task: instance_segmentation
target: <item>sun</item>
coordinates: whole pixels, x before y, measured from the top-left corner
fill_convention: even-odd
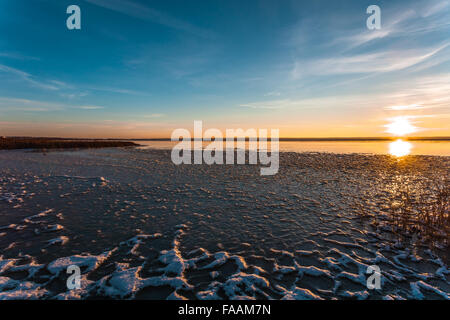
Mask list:
[[[389,144],[389,153],[392,155],[396,157],[402,157],[410,154],[411,152],[412,147],[413,147],[411,143],[399,139]]]
[[[400,116],[402,117],[398,117],[392,118],[390,120],[391,122],[384,126],[387,128],[386,131],[387,132],[397,136],[401,136],[412,133],[418,131],[418,128],[412,124],[408,117],[404,116]]]

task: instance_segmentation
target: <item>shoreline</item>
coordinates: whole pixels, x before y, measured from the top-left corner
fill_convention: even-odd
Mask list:
[[[129,141],[94,139],[75,139],[53,138],[24,138],[4,137],[0,139],[0,150],[34,149],[63,149],[86,148],[97,148],[120,147],[134,147],[139,145],[133,142]]]

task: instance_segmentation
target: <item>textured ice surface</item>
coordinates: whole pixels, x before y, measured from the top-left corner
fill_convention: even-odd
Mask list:
[[[41,153],[24,151],[0,151],[0,299],[80,299],[94,297],[106,297],[132,299],[449,299],[448,247],[446,243],[435,243],[431,247],[418,237],[401,237],[386,224],[372,224],[366,217],[383,217],[394,197],[397,184],[409,184],[412,189],[432,173],[444,176],[449,174],[449,157],[410,157],[407,166],[388,156],[281,153],[280,172],[274,176],[259,176],[259,166],[172,165],[168,151],[127,149],[102,149],[81,151]],[[382,276],[382,290],[370,290],[366,287],[367,269],[371,265],[379,265]],[[81,268],[81,289],[68,290],[66,284],[69,275],[66,271],[71,264]]]

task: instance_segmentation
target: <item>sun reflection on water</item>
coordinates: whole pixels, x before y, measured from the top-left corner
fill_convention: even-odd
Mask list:
[[[389,144],[389,154],[390,154],[396,157],[402,157],[410,154],[413,146],[410,142],[404,141],[401,139],[397,139],[399,140],[394,141]]]

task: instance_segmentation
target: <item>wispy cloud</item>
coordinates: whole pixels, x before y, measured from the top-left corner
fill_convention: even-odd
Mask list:
[[[430,5],[424,9],[423,13],[422,14],[423,17],[428,17],[449,9],[450,5],[450,1],[448,0],[442,0],[444,1],[440,1],[434,2],[430,1]]]
[[[101,106],[89,105],[84,105],[86,106],[81,106],[77,107],[77,108],[85,110],[92,110],[103,109],[105,108]]]
[[[312,110],[323,110],[338,109],[342,110],[367,108],[375,111],[384,110],[387,112],[408,112],[416,115],[424,110],[434,110],[431,114],[435,114],[437,110],[450,110],[450,74],[444,72],[444,74],[428,76],[415,76],[407,79],[407,84],[405,87],[405,80],[403,79],[386,83],[386,88],[381,87],[383,94],[376,92],[367,93],[369,92],[337,93],[325,93],[320,97],[311,97],[280,99],[246,102],[238,105],[241,107],[256,109],[283,110],[291,114],[307,109]]]
[[[142,95],[146,96],[151,95],[150,93],[139,91],[129,89],[119,88],[110,87],[94,86],[89,86],[85,88],[93,91],[102,91],[115,93],[119,94],[136,95]]]
[[[170,136],[170,130],[167,128],[168,124],[164,123],[141,122],[135,121],[90,121],[89,122],[63,121],[34,122],[30,121],[0,121],[1,134],[6,135],[49,136],[69,137],[106,138],[130,138],[134,137],[143,138],[154,135]]]
[[[12,59],[21,60],[36,60],[34,61],[40,60],[39,58],[31,56],[20,54],[22,53],[12,52],[0,52],[0,57],[8,58]]]
[[[287,109],[291,112],[296,110],[313,109],[325,108],[341,106],[356,106],[360,107],[367,104],[367,96],[356,95],[342,96],[337,96],[331,95],[333,96],[309,98],[287,99],[271,100],[265,101],[251,102],[238,105],[242,107],[254,109],[261,109],[276,110]]]
[[[171,28],[206,38],[213,38],[216,36],[211,31],[200,28],[180,19],[176,18],[158,10],[151,8],[129,0],[85,0],[86,2],[133,17],[159,24]]]
[[[59,95],[63,98],[72,100],[75,99],[81,98],[86,96],[89,94],[86,92],[73,92],[69,93],[60,93]]]
[[[33,100],[17,98],[0,97],[0,110],[5,111],[13,111],[36,112],[47,112],[65,109],[63,105],[51,102]]]
[[[267,93],[263,96],[280,96],[281,94],[280,92],[276,91],[271,91]]]
[[[412,106],[417,105],[429,109],[429,108],[438,109],[446,109],[450,110],[450,95],[448,94],[450,91],[450,73],[445,73],[443,74],[439,74],[412,78],[408,79],[408,85],[405,89],[403,82],[398,84],[394,83],[390,85],[394,87],[392,93],[384,95],[384,97],[399,106]],[[400,89],[396,89],[397,85],[402,87]]]
[[[59,90],[61,87],[62,82],[54,81],[56,80],[47,81],[43,81],[39,80],[35,77],[29,73],[18,69],[14,68],[1,64],[0,65],[0,72],[3,72],[14,76],[19,78],[33,86],[36,87],[43,89],[50,90]]]
[[[344,35],[339,35],[329,44],[332,46],[341,44],[345,46],[345,50],[349,50],[379,40],[389,37],[393,39],[400,40],[404,37],[409,37],[413,34],[416,36],[444,30],[450,28],[449,18],[450,0],[428,0],[415,3],[414,6],[406,8],[403,6],[385,9],[382,9],[382,28],[378,30],[369,30],[361,27],[360,31],[346,30]]]
[[[386,110],[400,111],[413,110],[419,110],[427,108],[425,107],[420,105],[414,104],[410,104],[412,105],[404,105],[390,106],[383,108]]]
[[[416,72],[426,70],[446,62],[450,60],[448,37],[442,37],[450,32],[450,0],[428,0],[415,2],[410,6],[392,4],[388,6],[383,6],[381,15],[382,25],[380,30],[367,30],[363,19],[355,20],[354,12],[348,14],[348,19],[341,18],[332,21],[333,25],[327,24],[327,19],[318,26],[315,19],[306,19],[292,30],[292,38],[300,40],[288,42],[288,46],[293,50],[293,63],[290,71],[293,80],[305,80],[312,76],[334,76],[345,75],[354,76],[364,74],[377,74],[405,70]],[[310,36],[320,27],[320,41]],[[311,51],[320,53],[314,56],[310,55]],[[349,77],[340,80],[348,81]]]
[[[284,100],[279,100],[265,101],[240,104],[240,107],[242,107],[254,109],[281,109],[293,106],[294,106],[299,103],[298,102],[289,100],[290,99],[282,99]]]
[[[447,43],[436,48],[415,50],[397,50],[383,51],[375,53],[370,53],[336,57],[338,58],[329,58],[295,62],[292,72],[293,79],[297,79],[304,76],[315,75],[328,75],[351,74],[378,73],[397,71],[405,69],[419,64],[426,61],[434,56],[441,51],[447,48],[450,45]]]
[[[94,110],[103,109],[106,107],[94,105],[83,105],[79,106],[75,105],[70,105],[62,103],[43,101],[26,99],[18,98],[4,97],[0,97],[0,110],[4,111],[25,112],[46,112],[66,110],[70,109],[89,110]]]
[[[348,29],[347,35],[338,37],[330,45],[343,44],[347,46],[344,50],[349,50],[376,40],[382,39],[389,36],[398,36],[398,33],[403,32],[405,28],[402,28],[402,23],[407,22],[411,19],[417,16],[414,10],[410,9],[405,11],[392,14],[394,18],[390,19],[385,19],[385,15],[383,13],[382,18],[383,23],[381,29],[377,30],[369,30],[365,28],[360,28],[363,30],[355,33]]]
[[[218,62],[223,61],[221,56],[223,48],[223,44],[216,42],[212,43],[203,39],[197,39],[190,37],[184,37],[175,43],[165,45],[163,50],[152,48],[148,46],[144,46],[135,50],[130,57],[124,60],[124,63],[127,68],[147,72],[155,72],[155,67],[163,69],[164,75],[171,76],[176,79],[180,79],[185,78],[189,80],[193,78],[198,79],[199,76],[208,72],[211,68],[216,67]],[[216,72],[213,77],[219,77]],[[211,79],[207,82],[211,83]]]
[[[160,118],[165,116],[165,114],[159,113],[155,113],[151,114],[143,115],[144,118]]]

